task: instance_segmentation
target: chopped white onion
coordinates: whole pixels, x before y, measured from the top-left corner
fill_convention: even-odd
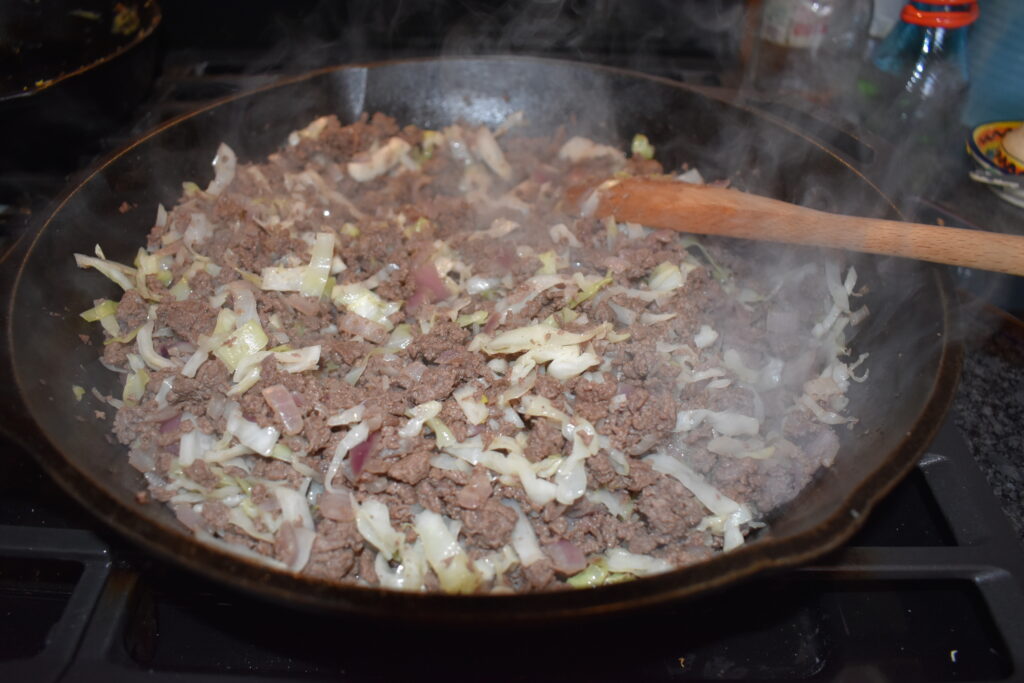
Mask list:
[[[242,417],[241,410],[236,407],[228,414],[226,430],[237,438],[240,443],[262,455],[268,456],[276,444],[280,433],[273,427],[262,428],[257,424]]]
[[[233,150],[225,143],[221,143],[218,148],[212,163],[215,171],[215,176],[206,189],[206,193],[215,196],[220,195],[233,180],[236,172],[237,162],[237,157]]]

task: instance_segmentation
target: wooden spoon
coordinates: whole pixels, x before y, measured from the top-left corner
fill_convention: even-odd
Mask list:
[[[656,178],[628,178],[604,184],[582,203],[583,211],[600,217],[613,216],[619,221],[640,223],[646,226],[699,234],[710,234],[757,240],[830,247],[883,255],[890,255],[1024,276],[1024,237],[983,231],[833,214],[734,190]]]

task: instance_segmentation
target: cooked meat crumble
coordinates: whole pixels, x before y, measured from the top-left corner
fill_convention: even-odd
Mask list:
[[[566,190],[622,175],[662,174],[645,137],[634,140],[632,155],[579,136],[528,137],[514,117],[495,130],[461,125],[427,131],[378,114],[344,126],[333,115],[314,120],[262,163],[240,163],[225,144],[217,152],[215,178],[205,190],[189,182],[173,210],[161,210],[132,268],[97,256],[76,256],[80,266],[97,268],[125,290],[119,301],[100,300],[82,316],[104,326],[103,362],[126,378],[113,429],[149,486],[138,500],[169,505],[187,528],[280,568],[335,581],[400,589],[456,592],[533,591],[598,585],[669,570],[736,547],[769,511],[793,498],[839,450],[835,427],[847,422],[845,392],[861,360],[845,361],[844,331],[867,313],[854,305],[856,274],[830,261],[768,276],[750,258],[707,240],[587,217],[565,207]],[[679,181],[702,182],[691,169]]]

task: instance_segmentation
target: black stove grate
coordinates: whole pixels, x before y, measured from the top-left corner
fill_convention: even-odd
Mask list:
[[[300,612],[243,595],[144,556],[107,532],[54,488],[24,452],[9,444],[3,455],[5,470],[14,473],[3,482],[0,528],[0,679],[33,681],[127,680],[209,682],[307,680],[389,681],[444,674],[450,680],[534,681],[543,680],[624,681],[996,681],[1023,680],[1024,634],[1024,553],[955,429],[948,423],[920,464],[878,508],[855,539],[843,549],[809,566],[753,580],[715,595],[642,612],[540,628],[488,629],[436,628]]]

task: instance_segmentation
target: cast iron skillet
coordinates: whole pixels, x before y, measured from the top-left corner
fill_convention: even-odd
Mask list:
[[[157,47],[154,35],[162,17],[157,0],[47,0],[12,0],[4,4],[0,20],[0,127],[4,132],[4,142],[0,150],[0,173],[28,174],[57,168],[69,172],[75,169],[83,149],[113,131],[146,95],[156,70]]]
[[[124,448],[111,443],[109,421],[94,419],[94,410],[113,411],[89,397],[75,402],[72,384],[118,394],[116,379],[97,362],[99,332],[77,316],[97,297],[118,295],[116,287],[93,271],[76,270],[71,254],[102,245],[109,258],[130,262],[153,221],[157,202],[172,205],[185,179],[204,185],[211,176],[210,161],[219,142],[227,141],[243,160],[258,160],[280,144],[288,132],[323,113],[335,113],[346,123],[364,112],[386,111],[401,121],[434,128],[456,120],[495,125],[512,112],[524,110],[534,131],[550,131],[563,124],[577,132],[622,145],[638,130],[647,133],[668,166],[695,162],[709,178],[729,176],[748,189],[838,210],[890,211],[887,199],[843,160],[776,120],[663,79],[574,63],[516,58],[469,58],[413,61],[325,69],[226,100],[160,127],[109,159],[68,192],[40,227],[21,267],[10,305],[9,341],[16,382],[30,420],[21,425],[46,470],[77,499],[132,540],[199,573],[280,601],[330,610],[415,619],[518,621],[595,615],[659,603],[715,589],[766,570],[799,564],[840,545],[860,526],[867,512],[911,467],[932,438],[951,400],[963,353],[952,340],[951,293],[937,269],[916,262],[881,258],[856,259],[872,313],[852,346],[870,352],[871,381],[850,390],[851,409],[862,421],[842,436],[842,448],[833,468],[821,475],[756,538],[738,550],[668,574],[592,590],[513,596],[454,596],[410,594],[332,584],[279,572],[196,541],[162,505],[134,502],[142,478],[128,465]],[[779,251],[770,258],[803,260],[817,252]],[[83,344],[78,335],[90,335],[93,345]]]

